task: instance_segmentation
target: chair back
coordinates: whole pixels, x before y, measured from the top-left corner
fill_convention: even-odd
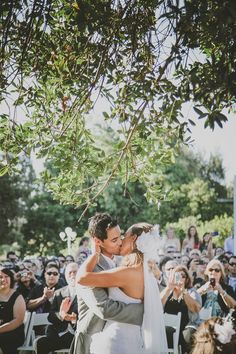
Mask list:
[[[165,326],[174,328],[173,339],[173,348],[168,348],[168,352],[171,353],[178,354],[178,346],[180,329],[181,317],[181,312],[180,312],[176,315],[172,314],[164,313],[164,318]]]
[[[30,324],[32,327],[30,342],[32,344],[34,342],[35,338],[35,327],[40,326],[45,326],[50,324],[51,326],[51,322],[48,321],[48,313],[39,313],[33,312],[31,317],[31,321]]]

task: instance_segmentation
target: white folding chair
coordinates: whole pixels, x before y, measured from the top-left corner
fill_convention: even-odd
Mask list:
[[[44,326],[50,324],[52,324],[48,321],[47,316],[48,318],[48,313],[42,313],[38,314],[34,312],[31,315],[31,319],[28,328],[27,335],[24,345],[18,348],[18,350],[23,351],[34,351],[34,348],[33,343],[35,339],[35,327],[40,326]]]
[[[173,348],[168,348],[168,352],[170,353],[179,354],[178,344],[179,340],[180,327],[181,317],[181,312],[180,312],[176,315],[172,314],[164,313],[164,318],[165,326],[166,326],[174,328],[173,339]]]
[[[31,318],[32,313],[28,311],[25,312],[24,321],[24,328],[25,340],[23,345],[17,348],[17,350],[21,352],[21,351],[25,350],[23,348],[28,345],[29,337],[29,330]]]

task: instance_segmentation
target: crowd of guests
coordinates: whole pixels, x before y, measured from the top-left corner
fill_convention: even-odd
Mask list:
[[[164,312],[174,314],[181,312],[181,321],[179,343],[182,348],[182,353],[196,353],[201,343],[210,341],[212,350],[208,352],[203,348],[197,353],[214,354],[220,352],[224,348],[225,352],[230,353],[236,352],[233,336],[228,343],[221,343],[213,329],[219,325],[224,325],[220,319],[229,317],[236,308],[236,258],[230,250],[214,246],[212,235],[210,232],[204,234],[200,242],[196,227],[191,225],[182,244],[176,236],[173,228],[168,229],[166,235],[162,240],[158,262],[150,261],[150,267],[156,278],[159,286]],[[0,348],[4,354],[17,354],[17,348],[24,343],[24,329],[23,322],[26,309],[38,313],[49,313],[48,319],[53,324],[47,328],[39,328],[38,335],[35,345],[38,354],[46,354],[58,349],[69,348],[74,336],[77,317],[77,304],[75,288],[75,278],[79,267],[91,252],[89,248],[89,238],[85,237],[81,240],[75,259],[72,255],[65,256],[61,253],[56,257],[29,257],[19,260],[15,252],[8,252],[6,260],[1,263],[0,274]],[[203,322],[202,315],[204,311],[208,313],[209,320]],[[170,345],[172,334],[167,327],[167,337]],[[203,328],[208,331],[208,337],[203,339]]]

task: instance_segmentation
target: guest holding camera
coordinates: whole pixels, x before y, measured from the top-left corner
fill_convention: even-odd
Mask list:
[[[233,293],[233,289],[229,286],[225,284],[225,275],[223,266],[219,260],[213,258],[208,264],[206,268],[205,274],[207,280],[205,284],[200,287],[197,291],[201,295],[202,299],[203,307],[207,309],[207,308],[211,308],[211,316],[224,316],[228,313],[230,308],[236,308],[236,301],[232,298]]]
[[[200,323],[199,312],[201,308],[201,298],[197,292],[192,286],[191,278],[188,271],[186,267],[179,265],[171,272],[168,279],[166,288],[161,292],[161,300],[164,308],[164,312],[172,314],[177,314],[181,311],[180,337],[179,343],[180,343],[184,352],[189,352],[192,339],[192,335],[195,331],[197,327]]]
[[[31,291],[36,285],[40,285],[41,283],[36,279],[35,274],[31,271],[25,268],[26,269],[23,269],[15,275],[15,277],[17,281],[17,290],[24,298],[27,302],[27,300]]]

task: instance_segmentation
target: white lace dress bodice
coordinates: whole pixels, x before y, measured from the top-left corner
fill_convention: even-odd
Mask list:
[[[140,326],[117,322],[108,319],[103,330],[104,331],[94,334],[92,338],[90,350],[91,354],[130,354],[131,352],[137,354],[143,354],[143,343],[141,333],[141,328]],[[127,304],[132,303],[140,303],[142,300],[135,299],[130,297],[124,293],[121,289],[117,288],[109,288],[109,298],[110,298],[116,301],[121,301]]]

